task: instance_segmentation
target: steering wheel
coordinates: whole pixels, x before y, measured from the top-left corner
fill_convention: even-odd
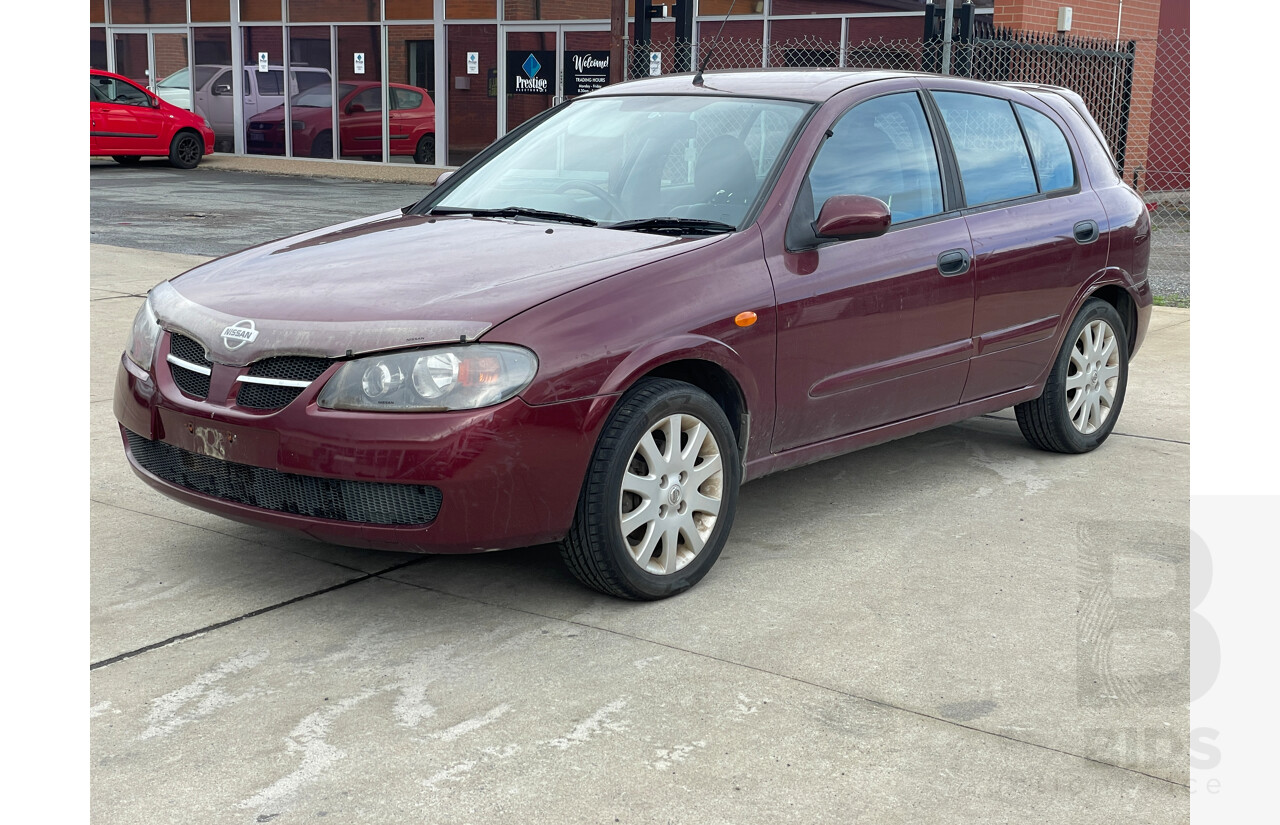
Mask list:
[[[599,186],[590,182],[581,180],[571,180],[562,184],[555,189],[555,193],[560,194],[576,190],[585,192],[595,197],[608,205],[615,215],[621,217],[624,213],[624,209],[621,203],[611,194]]]

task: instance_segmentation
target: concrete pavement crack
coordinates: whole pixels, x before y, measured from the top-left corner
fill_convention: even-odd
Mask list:
[[[1085,755],[947,719],[922,711],[815,682],[792,675],[655,640],[636,635],[525,609],[491,602],[471,596],[455,594],[441,589],[392,579],[398,583],[419,589],[471,602],[579,627],[655,645],[669,650],[752,671],[816,689],[943,724],[1092,763],[1104,767],[1123,771],[1177,787],[1189,789],[1189,785],[1145,772]]]
[[[423,556],[374,572],[364,574],[334,585],[245,613],[239,616],[176,635],[163,640],[90,664],[90,672],[181,641],[208,633],[276,610],[375,578],[379,578],[386,574],[424,562],[429,557]]]

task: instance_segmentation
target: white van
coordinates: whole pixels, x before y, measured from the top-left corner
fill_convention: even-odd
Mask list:
[[[215,131],[215,150],[232,151],[234,130],[233,126],[234,98],[232,90],[231,67],[225,65],[197,64],[190,71],[185,67],[156,83],[155,91],[163,99],[172,104],[195,111],[208,119]],[[284,103],[283,66],[271,65],[265,73],[253,65],[244,67],[244,120],[247,129],[248,120],[256,114]],[[290,96],[330,81],[330,74],[327,69],[294,65],[290,71]]]

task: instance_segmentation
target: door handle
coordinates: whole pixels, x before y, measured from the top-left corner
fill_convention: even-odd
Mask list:
[[[937,259],[937,268],[941,275],[948,277],[960,275],[969,271],[971,258],[967,250],[963,249],[953,249],[941,253]]]
[[[1100,235],[1099,225],[1094,220],[1085,220],[1076,223],[1073,229],[1073,236],[1077,243],[1084,245],[1092,243],[1098,239]]]

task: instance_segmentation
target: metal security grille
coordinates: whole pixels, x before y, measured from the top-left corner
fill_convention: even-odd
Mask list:
[[[1153,225],[1149,274],[1157,302],[1188,307],[1190,298],[1190,34],[1184,30],[1161,31],[1154,37],[1105,40],[1005,30],[980,20],[950,45],[948,73],[987,80],[1045,84],[1068,88],[1082,97],[1106,138],[1117,167],[1146,201]],[[777,67],[818,68],[838,67],[936,72],[942,70],[942,43],[936,39],[835,39],[816,36],[760,39],[706,38],[697,44],[669,40],[628,44],[627,65],[648,72],[651,64],[664,73],[689,73],[705,58],[707,70]]]
[[[436,519],[442,500],[442,492],[434,486],[336,480],[293,474],[229,462],[193,453],[160,441],[150,441],[126,429],[130,452],[139,465],[152,474],[170,483],[211,497],[282,513],[353,523],[395,526],[426,525]]]

